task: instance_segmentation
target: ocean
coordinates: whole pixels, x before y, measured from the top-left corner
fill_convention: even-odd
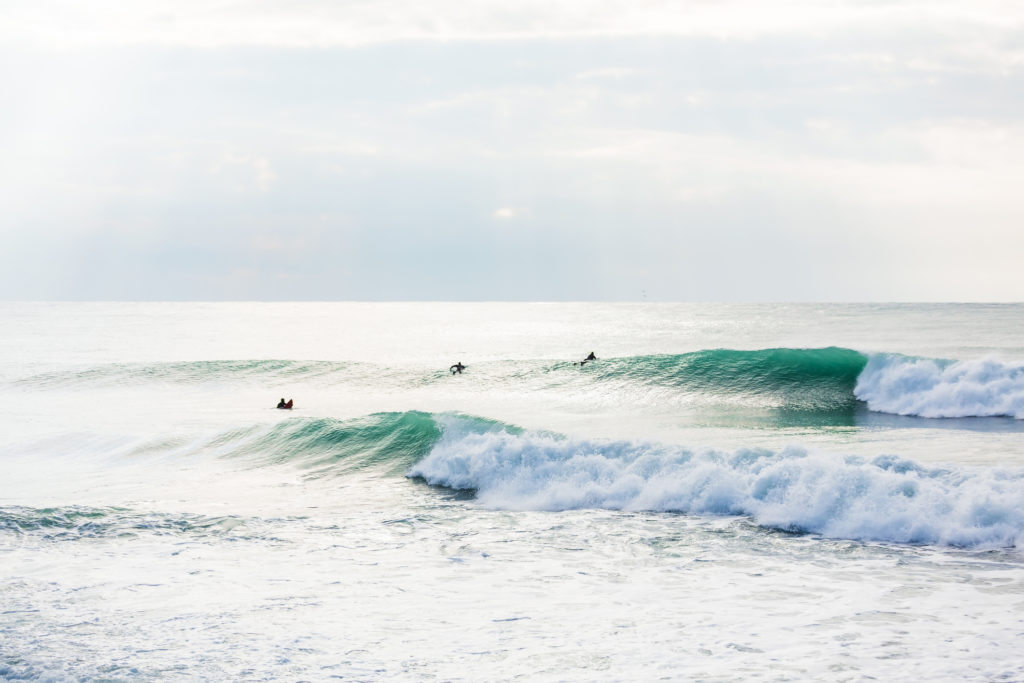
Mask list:
[[[427,680],[1024,681],[1024,304],[276,303],[2,303],[0,307],[0,434],[0,678],[7,680]],[[294,400],[294,410],[275,409],[281,398]]]

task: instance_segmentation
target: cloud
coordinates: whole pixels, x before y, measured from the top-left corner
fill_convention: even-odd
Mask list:
[[[526,210],[521,208],[509,207],[501,207],[494,210],[492,214],[493,217],[498,220],[507,220],[515,218],[524,214]]]
[[[245,189],[253,187],[261,192],[267,192],[277,177],[269,160],[255,155],[239,154],[227,152],[211,167],[211,174],[230,176],[237,168],[246,172],[236,184],[237,189]]]
[[[834,297],[927,298],[951,291],[950,272],[971,285],[970,298],[1024,297],[1016,256],[1024,249],[1024,198],[1016,184],[1024,151],[1021,5],[996,2],[651,2],[448,2],[275,2],[77,3],[42,0],[1,9],[0,88],[11,95],[0,116],[6,163],[1,166],[0,227],[8,248],[0,251],[0,277],[8,296],[182,297],[557,298],[614,296],[649,281],[666,298]],[[297,273],[285,292],[267,284],[278,272]]]
[[[588,80],[593,79],[597,80],[626,78],[635,74],[637,70],[627,67],[606,67],[602,68],[588,70],[577,74],[577,78],[583,80]]]
[[[522,0],[513,3],[490,0],[426,0],[412,4],[403,0],[381,0],[339,3],[333,0],[279,0],[257,3],[235,0],[212,3],[205,0],[93,0],[87,4],[68,0],[35,0],[3,9],[7,38],[15,42],[40,41],[56,45],[138,44],[219,47],[234,45],[292,47],[353,46],[409,40],[510,40],[608,36],[710,36],[741,39],[790,33],[804,33],[869,25],[910,27],[923,22],[959,26],[974,24],[1007,29],[1024,25],[1024,6],[1011,0],[938,0],[911,2],[821,2],[814,0],[722,0],[714,3],[699,0]]]

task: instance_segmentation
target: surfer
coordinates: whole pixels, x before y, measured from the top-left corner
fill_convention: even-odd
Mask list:
[[[277,409],[287,409],[289,410],[293,408],[293,400],[289,399],[286,403],[283,397],[282,397],[277,405]]]
[[[597,359],[597,358],[593,351],[592,350],[589,354],[583,361],[579,362],[579,365],[582,366],[588,361],[598,360]]]
[[[458,362],[451,366],[450,369],[451,374],[461,374],[463,370],[466,366],[460,363],[462,362]]]

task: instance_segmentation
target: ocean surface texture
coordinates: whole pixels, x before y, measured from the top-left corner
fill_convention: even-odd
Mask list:
[[[700,680],[705,681],[1024,680],[1024,305],[823,305],[263,303],[185,304],[0,304],[0,635],[0,680]],[[294,410],[276,410],[279,399],[294,399]]]

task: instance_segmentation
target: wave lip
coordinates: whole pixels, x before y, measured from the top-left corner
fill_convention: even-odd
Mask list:
[[[882,354],[870,356],[866,366],[857,379],[853,394],[860,400],[865,401],[871,411],[934,418],[977,417],[1011,417],[1024,420],[1024,366],[1007,364],[992,358],[968,361],[948,361]]]
[[[481,433],[452,416],[445,423],[443,436],[430,453],[407,473],[430,484],[475,491],[479,503],[495,509],[556,510],[589,508],[748,516],[761,526],[846,539],[967,547],[1018,547],[1024,540],[1024,471],[927,468],[891,455],[869,460],[810,453],[797,447],[779,451],[742,449],[732,453],[626,441],[608,442],[569,439],[555,435],[492,430]]]

